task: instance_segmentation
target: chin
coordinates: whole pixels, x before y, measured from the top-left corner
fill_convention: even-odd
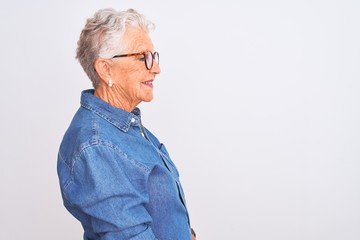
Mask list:
[[[153,94],[149,94],[149,95],[144,96],[142,100],[144,102],[151,102],[153,99]]]
[[[153,99],[153,97],[147,97],[145,98],[144,98],[140,101],[145,102],[151,102]]]
[[[142,100],[144,101],[142,102],[150,102],[154,99],[152,98],[147,98]]]

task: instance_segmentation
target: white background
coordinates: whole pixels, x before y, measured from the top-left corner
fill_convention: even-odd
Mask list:
[[[180,171],[194,228],[201,240],[238,239],[255,240],[272,239],[277,240],[360,239],[360,8],[360,0],[268,1],[251,0],[241,1],[90,1],[2,1],[0,28],[1,108],[0,197],[0,239],[82,239],[82,227],[62,206],[56,170],[57,151],[62,137],[78,105],[81,91],[92,86],[74,56],[78,38],[87,18],[100,8],[110,7],[121,10],[132,7],[144,14],[158,26],[151,36],[160,56],[162,72],[155,82],[155,100],[151,103],[141,104],[144,124],[165,143]]]

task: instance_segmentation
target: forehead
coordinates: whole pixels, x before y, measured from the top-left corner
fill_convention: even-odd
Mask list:
[[[127,51],[135,51],[139,52],[144,51],[150,50],[148,51],[153,51],[153,44],[150,38],[149,34],[140,28],[130,27],[128,27],[125,32],[124,35],[123,42]]]

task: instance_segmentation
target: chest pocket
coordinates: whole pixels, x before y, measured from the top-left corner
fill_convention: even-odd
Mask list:
[[[171,160],[169,155],[164,144],[161,143],[158,149],[158,152],[163,161],[163,162],[166,167],[171,173],[176,180],[177,182],[179,178],[179,174],[174,164]]]
[[[179,174],[174,164],[171,160],[169,155],[164,144],[161,143],[159,147],[159,153],[166,167],[171,173],[175,179],[178,191],[178,194],[181,201],[186,211],[187,216],[189,225],[190,225],[190,222],[185,199],[183,190],[179,180]]]

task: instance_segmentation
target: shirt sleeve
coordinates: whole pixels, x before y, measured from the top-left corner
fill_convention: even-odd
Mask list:
[[[72,170],[72,177],[71,181],[64,189],[63,195],[67,202],[66,206],[71,213],[80,220],[85,230],[85,235],[88,233],[100,238],[104,240],[119,240],[123,239],[140,240],[150,240],[156,238],[150,226],[152,220],[144,205],[149,202],[146,188],[146,184],[150,169],[128,156],[120,150],[110,144],[106,145],[101,145],[89,146],[83,150],[74,163]]]

